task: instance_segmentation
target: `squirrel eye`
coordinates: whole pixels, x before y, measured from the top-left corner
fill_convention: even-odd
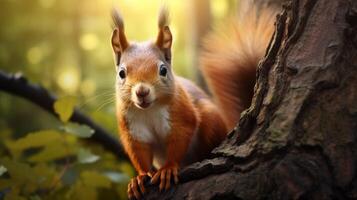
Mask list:
[[[119,73],[120,78],[123,79],[126,77],[126,74],[124,70],[122,68]]]
[[[167,74],[167,67],[165,65],[161,65],[160,68],[159,72],[160,76],[166,76]]]

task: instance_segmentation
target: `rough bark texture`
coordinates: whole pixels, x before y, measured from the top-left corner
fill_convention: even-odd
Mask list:
[[[146,195],[146,199],[357,199],[356,159],[357,147],[356,141],[357,131],[357,0],[293,0],[277,18],[275,32],[265,57],[261,63],[257,73],[257,82],[252,106],[246,111],[237,127],[220,146],[213,151],[212,158],[190,166],[180,171],[180,184],[166,192],[159,193],[157,186],[149,186],[149,191]]]

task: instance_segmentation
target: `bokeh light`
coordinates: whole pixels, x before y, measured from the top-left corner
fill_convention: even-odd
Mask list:
[[[43,56],[43,52],[42,50],[39,46],[35,46],[35,47],[30,48],[27,53],[27,58],[30,64],[36,64],[40,63],[40,62],[43,58],[44,54]]]
[[[73,94],[77,91],[79,84],[79,72],[77,68],[73,67],[65,67],[65,68],[61,70],[59,74],[57,79],[57,83],[60,87],[62,89],[67,93],[69,94]]]
[[[224,17],[227,13],[228,9],[228,5],[229,6],[227,1],[217,0],[213,0],[211,1],[212,5],[211,7],[212,9],[212,13],[215,17],[220,18]]]
[[[88,33],[81,35],[79,43],[80,43],[81,47],[85,50],[91,50],[95,49],[98,45],[99,40],[96,34],[92,33]]]

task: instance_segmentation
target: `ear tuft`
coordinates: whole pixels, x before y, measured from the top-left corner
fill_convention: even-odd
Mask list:
[[[156,42],[157,47],[161,50],[165,57],[166,61],[170,63],[171,61],[171,53],[172,39],[172,35],[170,29],[168,25],[168,21],[169,15],[166,7],[165,6],[161,8],[159,15],[158,25],[159,27],[159,31]]]
[[[163,26],[168,26],[169,22],[169,15],[168,8],[166,6],[162,6],[160,10],[159,15],[158,23],[159,29],[161,29],[165,27]]]
[[[113,8],[112,11],[112,17],[114,24],[114,26],[118,28],[119,29],[124,31],[124,24],[123,19],[121,15],[121,14],[118,9]]]
[[[163,28],[159,30],[159,33],[156,41],[156,45],[161,51],[164,55],[166,61],[170,63],[171,61],[171,53],[172,39],[172,35],[170,30],[168,26],[164,26]]]

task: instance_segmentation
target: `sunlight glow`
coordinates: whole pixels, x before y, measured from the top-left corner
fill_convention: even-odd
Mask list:
[[[224,16],[227,12],[228,8],[228,4],[227,1],[217,0],[212,0],[211,3],[212,3],[211,10],[212,8],[212,13],[215,17],[220,18]]]
[[[37,46],[30,48],[27,53],[27,58],[30,64],[36,64],[40,63],[43,58],[43,52],[41,48]]]
[[[70,94],[74,94],[77,90],[79,85],[79,72],[77,68],[73,67],[69,67],[67,68],[66,68],[61,71],[60,71],[59,75],[57,79],[57,83],[60,87],[62,89],[66,92]]]
[[[81,35],[80,40],[79,42],[81,47],[85,50],[91,50],[95,49],[98,45],[99,40],[98,39],[97,35],[96,35],[93,33],[88,33]]]

